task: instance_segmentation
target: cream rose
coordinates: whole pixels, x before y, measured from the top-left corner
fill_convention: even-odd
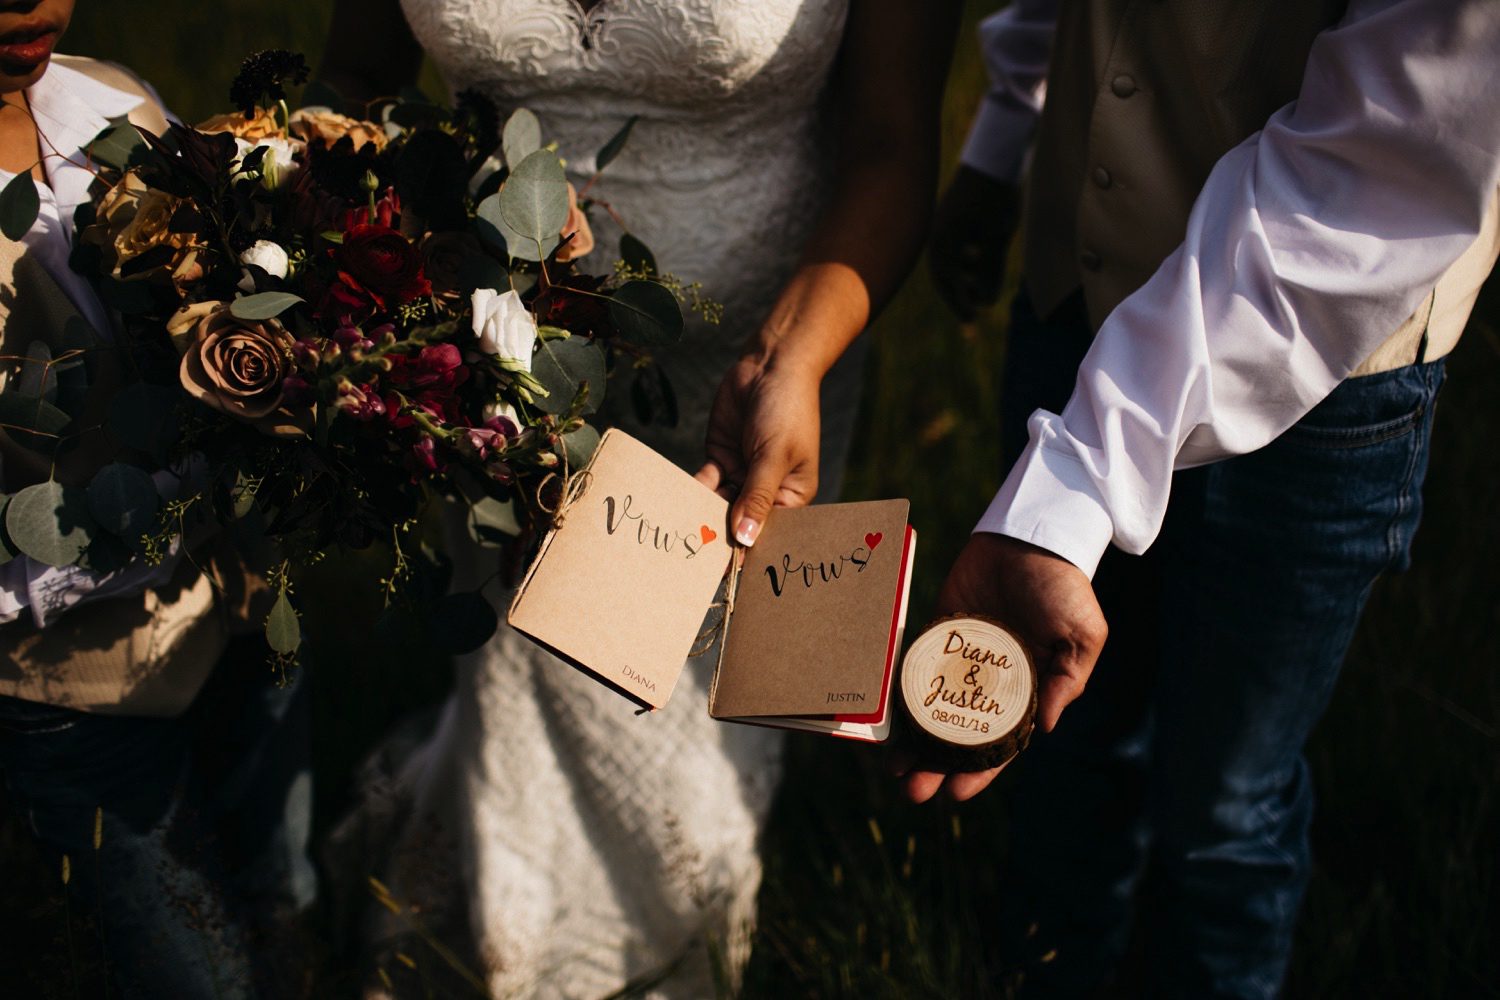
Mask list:
[[[473,330],[479,341],[480,350],[504,360],[509,368],[530,373],[538,332],[534,318],[522,303],[519,294],[512,290],[500,293],[493,289],[476,289],[471,296],[473,312]]]
[[[350,137],[356,151],[367,143],[374,143],[377,150],[383,149],[388,140],[385,131],[375,123],[357,120],[331,111],[303,109],[292,113],[289,122],[289,130],[299,138],[310,144],[315,143],[330,147],[344,136]]]
[[[171,232],[168,225],[181,202],[177,197],[149,187],[135,173],[127,173],[123,179],[104,195],[99,204],[94,223],[87,227],[80,237],[84,242],[100,247],[113,278],[124,279],[121,268],[140,255],[164,245],[185,252],[192,242],[192,234]],[[176,253],[158,265],[128,277],[137,280],[169,276],[181,260],[184,253]]]
[[[198,131],[208,133],[228,133],[236,138],[248,140],[252,142],[280,134],[281,130],[272,111],[258,107],[255,117],[248,119],[241,113],[231,113],[214,116],[195,126]]]

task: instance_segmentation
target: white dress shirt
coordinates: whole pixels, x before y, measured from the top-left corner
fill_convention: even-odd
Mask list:
[[[1184,241],[1148,281],[1107,316],[1080,368],[1073,395],[1061,415],[1038,410],[1029,421],[1030,444],[975,529],[1020,538],[1059,554],[1092,575],[1109,543],[1139,554],[1156,538],[1165,512],[1173,471],[1260,449],[1300,419],[1396,330],[1479,234],[1486,208],[1500,185],[1500,4],[1492,0],[1353,0],[1342,22],[1321,33],[1311,49],[1300,96],[1218,161],[1194,204]],[[1040,107],[1057,0],[1018,0],[980,28],[992,84],[963,153],[965,164],[1003,180],[1015,180]]]
[[[41,205],[37,220],[21,240],[95,329],[107,335],[112,328],[107,311],[85,278],[72,271],[68,263],[73,244],[75,210],[88,200],[88,190],[94,179],[82,149],[108,125],[108,119],[125,115],[141,104],[140,96],[120,91],[54,61],[40,80],[26,91],[29,105],[43,139],[45,183],[36,183]],[[75,567],[52,567],[20,555],[0,565],[0,624],[10,622],[29,610],[38,628],[82,601],[125,595],[166,581],[175,566],[176,558],[167,558],[157,567],[137,565],[103,575]],[[16,176],[0,168],[0,188]],[[4,468],[0,464],[0,492],[4,489]]]

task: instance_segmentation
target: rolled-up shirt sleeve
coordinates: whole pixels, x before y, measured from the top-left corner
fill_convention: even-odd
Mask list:
[[[1256,450],[1284,432],[1364,361],[1415,309],[1455,260],[1474,243],[1500,180],[1500,103],[1493,91],[1500,59],[1500,5],[1490,0],[1355,1],[1342,23],[1322,33],[1312,48],[1299,97],[1218,162],[1193,207],[1184,241],[1146,284],[1108,315],[1081,366],[1073,395],[1060,416],[1040,410],[1031,417],[1029,446],[976,528],[1031,541],[1066,558],[1091,575],[1109,543],[1140,553],[1155,539],[1165,514],[1173,471]]]
[[[1019,180],[1026,151],[1037,124],[1045,96],[1045,84],[1057,16],[1058,0],[1017,0],[999,12],[983,20],[979,27],[980,45],[990,84],[977,112],[961,155],[962,163],[996,179],[1012,183]]]

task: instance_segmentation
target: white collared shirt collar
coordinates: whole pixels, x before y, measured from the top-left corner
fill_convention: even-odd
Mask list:
[[[109,125],[109,119],[124,116],[144,102],[139,95],[119,90],[77,71],[55,60],[42,78],[27,91],[28,101],[42,139],[45,172],[60,209],[70,209],[85,201],[93,176],[83,149]]]

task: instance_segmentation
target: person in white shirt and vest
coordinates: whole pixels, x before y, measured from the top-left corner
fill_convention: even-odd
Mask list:
[[[69,871],[66,893],[96,921],[104,980],[85,974],[82,981],[110,995],[132,997],[250,997],[264,994],[275,943],[254,937],[312,899],[314,878],[305,851],[309,806],[307,699],[296,687],[277,689],[257,641],[232,642],[234,625],[247,623],[255,585],[226,546],[106,573],[45,565],[0,544],[0,770],[7,807],[26,822],[55,871]],[[0,1],[0,186],[29,171],[41,203],[36,220],[19,241],[0,237],[0,393],[11,388],[32,343],[56,345],[81,330],[102,346],[114,335],[110,315],[88,281],[70,269],[75,211],[88,201],[95,174],[84,147],[118,116],[161,135],[168,123],[155,91],[121,66],[52,53],[73,12],[73,0]],[[90,388],[73,419],[82,430],[73,449],[51,452],[23,428],[0,421],[0,507],[21,488],[49,479],[81,485],[117,451],[99,419],[118,380],[119,354],[104,346],[86,353]],[[26,968],[5,973],[6,990],[61,987],[79,971],[50,955],[31,955]]]
[[[1419,516],[1433,410],[1445,363],[1499,250],[1500,106],[1492,91],[1500,54],[1500,4],[1484,0],[1018,0],[980,27],[992,83],[938,215],[931,261],[941,292],[962,316],[996,299],[1014,222],[1022,220],[1025,283],[1014,304],[1001,407],[1009,475],[947,577],[939,610],[990,613],[1016,625],[1040,656],[1040,736],[1019,764],[1014,845],[1019,927],[1036,924],[1035,948],[1056,958],[1027,969],[1023,996],[1098,996],[1128,942],[1136,888],[1150,872],[1148,995],[1183,997],[1273,997],[1280,991],[1309,865],[1310,782],[1302,748],[1328,700],[1365,599],[1378,574],[1404,565]],[[975,796],[995,774],[910,772],[902,779],[911,798]]]

